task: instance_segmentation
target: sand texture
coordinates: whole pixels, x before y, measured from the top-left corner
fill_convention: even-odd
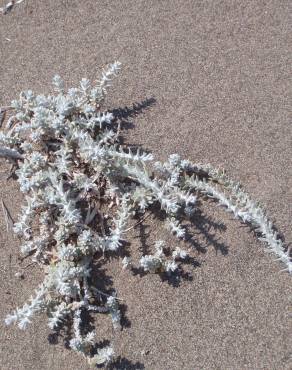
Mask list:
[[[289,1],[275,0],[242,1],[230,0],[133,1],[69,0],[26,0],[7,15],[0,17],[0,105],[6,105],[24,89],[30,88],[39,93],[52,92],[51,79],[56,72],[62,75],[69,87],[75,86],[82,77],[97,78],[99,69],[116,59],[123,63],[123,69],[110,92],[106,104],[110,108],[120,108],[126,122],[125,141],[152,151],[157,159],[164,159],[173,152],[191,160],[224,167],[231,176],[242,183],[247,191],[264,205],[270,217],[287,241],[292,241],[291,221],[292,217],[292,144],[291,119],[289,112],[291,97],[290,71],[291,39],[291,23]],[[110,320],[107,316],[97,321],[97,341],[110,339],[119,358],[111,369],[182,370],[291,369],[291,277],[280,271],[283,267],[264,251],[263,246],[248,229],[210,202],[197,213],[193,242],[196,263],[186,269],[192,276],[182,280],[179,287],[172,286],[155,275],[140,277],[121,271],[121,262],[117,259],[106,265],[107,272],[125,303],[127,323],[121,332],[113,333]],[[19,240],[6,232],[5,220],[0,216],[0,370],[84,370],[89,369],[83,359],[64,347],[62,338],[51,337],[45,315],[37,317],[27,331],[21,331],[15,327],[5,327],[3,321],[7,313],[27,300],[44,275],[36,266],[26,267],[23,281],[13,276],[28,260],[19,265]],[[132,231],[129,240],[137,256],[151,245],[152,241],[165,235],[165,230],[156,219],[147,219],[145,225]],[[24,200],[15,181],[4,179],[9,166],[0,161],[0,195],[15,218]],[[180,243],[170,238],[171,243]]]

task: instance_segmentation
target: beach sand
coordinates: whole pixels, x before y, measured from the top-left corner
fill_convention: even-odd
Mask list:
[[[225,168],[230,176],[241,182],[254,199],[260,201],[287,242],[291,241],[292,135],[289,117],[289,99],[291,95],[289,55],[291,51],[291,24],[288,1],[200,1],[194,0],[168,1],[26,0],[4,16],[0,15],[0,104],[6,105],[22,91],[29,88],[40,94],[52,92],[51,78],[58,72],[70,87],[76,86],[83,76],[95,80],[102,67],[117,59],[124,65],[108,96],[106,107],[113,109],[128,107],[127,128],[124,132],[126,142],[141,146],[152,152],[157,160],[164,159],[173,152],[191,160]],[[120,260],[114,260],[105,266],[125,306],[128,323],[121,332],[113,333],[110,318],[104,315],[96,321],[97,341],[111,340],[118,358],[112,369],[176,370],[211,369],[291,369],[291,278],[265,249],[249,229],[227,215],[213,203],[207,202],[198,215],[194,231],[196,266],[186,266],[193,278],[183,279],[179,287],[174,287],[156,275],[134,276],[122,270]],[[3,325],[7,313],[26,302],[43,278],[43,273],[34,265],[27,267],[21,280],[13,276],[30,262],[19,263],[19,240],[6,231],[6,223],[1,215],[0,234],[0,370],[84,370],[89,368],[82,358],[64,347],[62,339],[51,335],[44,315],[38,316],[26,331]],[[129,238],[135,256],[139,255],[142,247],[149,248],[150,242],[165,235],[164,228],[157,219],[148,219],[145,227],[134,229]],[[15,219],[23,203],[16,181],[4,179],[9,166],[1,160],[0,173],[1,196]],[[132,107],[144,101],[144,108]],[[171,243],[184,244],[170,238]]]

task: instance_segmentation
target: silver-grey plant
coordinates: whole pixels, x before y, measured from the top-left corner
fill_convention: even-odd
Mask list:
[[[0,133],[0,156],[13,162],[20,188],[26,197],[26,203],[13,230],[24,241],[20,248],[24,256],[32,256],[33,260],[44,267],[45,273],[44,279],[29,302],[6,317],[6,325],[17,323],[21,329],[25,329],[35,314],[47,311],[49,328],[56,331],[66,323],[72,323],[74,334],[70,341],[70,347],[85,356],[91,365],[111,363],[114,355],[113,349],[109,346],[94,352],[94,332],[86,332],[81,319],[84,311],[111,315],[114,328],[119,329],[121,316],[117,295],[97,289],[92,278],[93,264],[101,257],[105,258],[123,246],[129,218],[136,213],[143,214],[154,204],[158,204],[165,214],[168,229],[180,239],[185,239],[185,230],[181,223],[183,217],[190,218],[194,212],[198,196],[213,198],[236,218],[250,225],[265,243],[266,249],[274,254],[284,265],[286,270],[292,273],[292,263],[289,253],[268,219],[264,210],[245,193],[241,186],[227,177],[225,172],[206,165],[197,164],[182,159],[176,154],[171,155],[165,163],[153,162],[153,155],[138,151],[134,152],[119,143],[119,131],[116,127],[114,114],[100,109],[112,80],[120,69],[120,62],[115,62],[102,72],[99,82],[93,87],[88,79],[82,79],[79,87],[66,90],[60,75],[53,78],[56,95],[35,95],[31,90],[25,91],[4,110],[12,112],[5,125],[6,130]],[[176,248],[167,253],[164,241],[156,241],[154,254],[142,256],[137,267],[146,272],[173,274],[188,256],[186,251]],[[131,270],[134,264],[129,256],[122,260],[121,268]]]

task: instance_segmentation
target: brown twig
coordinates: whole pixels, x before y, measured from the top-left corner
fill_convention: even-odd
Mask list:
[[[3,123],[5,119],[6,114],[6,110],[4,110],[0,109],[0,128],[2,128]]]
[[[9,174],[6,179],[7,181],[11,178],[12,178],[14,174],[17,167],[15,163],[12,163],[12,164],[9,170]]]
[[[104,218],[102,212],[99,212],[99,211],[96,206],[95,211],[96,209],[96,214],[98,215],[100,219],[100,222],[102,233],[103,238],[106,234],[104,223]]]
[[[31,266],[31,265],[38,264],[36,263],[38,262],[34,261],[30,263],[29,264],[22,268],[24,270]]]
[[[7,232],[9,232],[9,225],[12,229],[14,222],[14,221],[10,213],[3,200],[4,199],[1,199],[2,207],[2,208],[4,215],[6,223]]]
[[[0,106],[0,111],[3,112],[5,112],[9,110],[13,110],[14,108],[11,106],[2,106],[1,108]]]
[[[149,213],[146,215],[140,220],[135,224],[124,231],[125,232],[127,232],[131,230],[132,229],[133,229],[143,222],[148,218],[150,217],[151,213]]]
[[[3,157],[12,160],[23,159],[23,156],[18,152],[16,150],[4,147],[0,147],[0,157]]]
[[[91,287],[91,289],[95,291],[97,293],[104,296],[109,297],[113,297],[109,294],[105,293],[102,291],[94,287]],[[123,301],[125,299],[114,297],[117,301],[118,300]]]

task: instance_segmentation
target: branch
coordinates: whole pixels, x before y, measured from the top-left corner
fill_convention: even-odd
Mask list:
[[[0,157],[4,157],[5,158],[17,160],[18,159],[23,159],[23,157],[20,153],[15,150],[4,147],[0,147]]]

